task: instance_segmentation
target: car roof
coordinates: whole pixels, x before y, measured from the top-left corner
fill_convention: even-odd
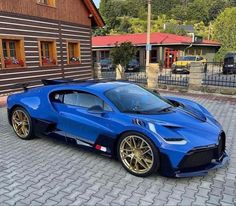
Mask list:
[[[229,57],[234,56],[235,57],[236,56],[236,52],[228,52],[225,56],[225,57]]]

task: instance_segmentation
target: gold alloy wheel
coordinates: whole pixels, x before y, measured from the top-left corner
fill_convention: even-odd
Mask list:
[[[24,111],[20,110],[15,110],[12,116],[12,123],[14,130],[19,137],[24,139],[25,137],[26,139],[29,134],[30,130],[30,124],[28,116],[26,115]]]
[[[150,145],[142,138],[138,136],[134,135],[130,136],[128,136],[121,142],[120,147],[120,156],[122,161],[127,168],[134,173],[139,174],[143,174],[149,171],[152,167],[154,163],[154,157],[152,149]]]

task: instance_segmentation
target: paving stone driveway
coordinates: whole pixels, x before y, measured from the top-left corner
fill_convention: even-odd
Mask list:
[[[0,205],[82,205],[149,205],[164,205],[162,204],[174,205],[178,204],[183,205],[236,205],[236,101],[224,100],[215,97],[197,96],[189,96],[188,98],[196,100],[207,107],[217,118],[222,123],[227,135],[227,146],[231,159],[230,164],[225,168],[210,172],[207,176],[201,177],[178,179],[165,178],[156,174],[148,178],[137,178],[127,173],[118,162],[68,145],[65,143],[45,138],[38,138],[31,141],[24,141],[20,140],[16,137],[7,123],[6,112],[5,108],[0,109]]]

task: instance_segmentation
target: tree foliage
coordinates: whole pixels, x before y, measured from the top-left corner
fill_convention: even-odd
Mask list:
[[[223,60],[222,59],[226,52],[233,50],[235,51],[236,49],[236,25],[235,21],[236,17],[236,7],[231,7],[233,8],[228,8],[218,16],[213,25],[213,38],[218,41],[222,43],[222,46],[216,57],[218,61],[219,60]]]
[[[226,8],[232,6],[234,0],[168,0],[152,0],[152,17],[153,21],[152,23],[153,31],[159,31],[163,32],[164,23],[167,23],[175,21],[176,26],[184,24],[191,24],[193,25],[203,21],[205,28],[199,33],[203,33],[209,29],[207,29],[211,21],[214,21],[221,12]],[[108,33],[123,33],[146,32],[147,7],[147,0],[101,0],[100,5],[100,11],[106,23]],[[175,29],[173,29],[172,32],[176,33]],[[204,34],[205,36],[209,35]]]
[[[110,54],[114,64],[119,65],[120,65],[124,68],[129,62],[131,60],[135,57],[136,51],[136,49],[131,42],[123,42],[125,43],[121,43],[119,46],[118,42],[115,47],[112,49]]]
[[[172,33],[180,35],[186,35],[185,31],[177,29],[179,25],[193,25],[197,35],[201,35],[205,38],[213,38],[222,43],[222,48],[219,53],[217,59],[221,58],[229,50],[236,50],[236,41],[235,18],[236,0],[161,0],[152,0],[152,32],[163,32]],[[101,35],[123,33],[141,33],[146,32],[147,26],[147,0],[101,0],[100,5],[100,11],[106,23],[106,28],[97,30],[95,30],[94,35]],[[164,29],[164,25],[168,25],[169,26]]]

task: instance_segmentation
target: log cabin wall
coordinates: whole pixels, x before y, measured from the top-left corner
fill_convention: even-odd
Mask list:
[[[60,7],[59,2],[66,2],[61,0],[57,1],[58,12],[51,13],[49,12],[36,11],[36,15],[41,15],[45,17],[30,16],[33,12],[33,8],[21,6],[17,9],[17,4],[13,7],[12,2],[29,2],[29,0],[20,1],[16,0],[9,1],[0,1],[0,8],[8,11],[0,11],[0,38],[11,37],[23,38],[25,58],[25,67],[15,69],[13,68],[0,68],[0,94],[13,92],[18,90],[11,87],[16,83],[33,82],[32,86],[40,85],[40,80],[42,79],[71,78],[80,80],[83,79],[88,79],[92,77],[92,71],[91,64],[92,66],[91,47],[91,22],[88,17],[88,11],[84,8],[75,15],[78,19],[72,15],[69,11],[75,11],[65,7],[65,11],[59,15]],[[56,42],[57,62],[56,66],[45,67],[40,66],[40,55],[39,40],[53,40]],[[80,45],[81,63],[74,65],[68,65],[67,42],[70,41],[79,41]],[[10,12],[11,9],[18,12],[18,14]],[[72,2],[78,2],[78,0],[65,0]],[[11,2],[8,6],[7,2]],[[45,9],[45,5],[41,7]],[[24,11],[20,10],[24,7]],[[83,15],[79,15],[81,11]],[[40,5],[34,4],[37,6],[42,6]],[[54,10],[56,8],[49,8]],[[53,19],[48,19],[56,17]]]
[[[42,17],[43,18],[58,20],[79,24],[90,26],[91,22],[92,21],[88,18],[89,12],[82,0],[55,0],[55,7],[51,6],[46,6],[42,4],[38,4],[39,0],[0,0],[0,11],[4,11],[12,13],[22,14],[30,16]]]

